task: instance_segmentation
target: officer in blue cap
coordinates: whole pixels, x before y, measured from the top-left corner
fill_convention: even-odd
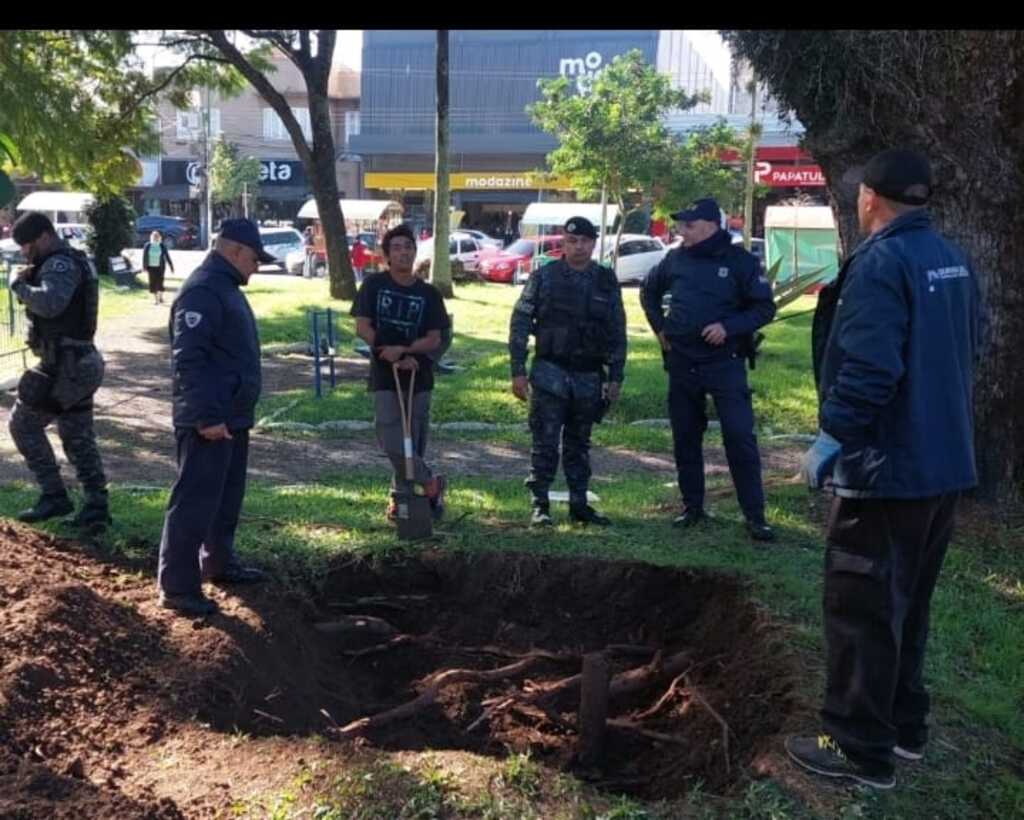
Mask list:
[[[647,275],[641,293],[641,304],[665,354],[665,367],[669,374],[669,407],[679,485],[683,501],[682,513],[673,521],[676,527],[688,528],[703,522],[705,485],[702,440],[707,425],[706,398],[710,394],[717,408],[730,470],[750,536],[757,541],[774,541],[774,532],[765,520],[761,467],[745,364],[754,332],[773,318],[775,311],[771,288],[756,257],[732,242],[731,235],[722,228],[722,213],[715,199],[705,198],[672,215],[679,223],[684,245],[670,253]],[[672,296],[667,313],[663,308],[664,294]]]
[[[240,565],[233,544],[245,490],[249,436],[261,387],[260,347],[255,318],[241,289],[261,265],[277,261],[264,251],[257,226],[248,219],[225,219],[213,250],[186,280],[171,308],[170,326],[173,372],[173,420],[177,444],[178,476],[172,487],[161,540],[158,576],[161,605],[189,616],[214,614],[217,605],[202,593],[201,584],[204,579],[220,584],[255,583],[266,579],[263,572]]]

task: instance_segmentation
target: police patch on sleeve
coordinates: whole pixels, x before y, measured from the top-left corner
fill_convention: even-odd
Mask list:
[[[721,278],[727,278],[729,275],[729,269],[726,267],[720,267],[718,270],[718,276]]]
[[[188,329],[194,329],[199,325],[203,317],[201,313],[194,311],[184,311],[184,321]]]
[[[71,270],[71,265],[65,258],[57,257],[50,261],[47,267],[48,272],[63,273]]]

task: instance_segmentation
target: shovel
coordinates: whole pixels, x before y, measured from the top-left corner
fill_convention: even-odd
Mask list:
[[[415,484],[415,462],[411,430],[416,370],[411,371],[408,400],[405,399],[400,382],[398,364],[393,362],[393,374],[396,386],[396,392],[402,418],[405,477],[411,487],[410,491],[400,490],[395,492],[396,514],[399,538],[403,540],[414,540],[432,536],[433,518],[429,500],[422,492],[422,488]]]

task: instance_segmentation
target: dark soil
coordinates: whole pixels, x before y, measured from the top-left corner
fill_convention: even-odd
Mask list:
[[[259,757],[253,750],[262,742],[314,745],[313,735],[324,735],[343,747],[337,728],[415,699],[438,671],[504,667],[539,649],[559,657],[540,659],[523,672],[492,683],[461,682],[441,688],[435,702],[405,718],[361,734],[354,742],[390,750],[457,749],[495,756],[527,751],[549,766],[566,768],[607,788],[647,798],[678,797],[696,777],[717,793],[751,770],[799,709],[793,689],[794,664],[782,633],[749,601],[743,584],[732,577],[633,564],[493,554],[472,556],[425,552],[380,562],[340,564],[323,580],[320,592],[304,596],[272,584],[234,594],[208,587],[222,612],[206,620],[179,619],[157,607],[151,575],[90,553],[81,545],[0,521],[0,817],[35,818],[74,817],[165,818],[208,816],[232,803],[232,789],[275,759],[296,759],[305,748]],[[609,653],[613,675],[649,666],[649,686],[612,701],[608,717],[632,720],[659,701],[677,675],[651,665],[653,653],[665,661],[685,651],[688,674],[658,711],[636,723],[639,729],[675,737],[671,743],[629,729],[609,728],[604,757],[585,769],[576,762],[578,689],[495,712],[490,720],[478,721],[485,707],[533,692],[580,673],[582,654],[621,644],[649,649]],[[216,747],[216,773],[179,786],[165,784],[168,749],[199,755]],[[240,730],[251,737],[246,743],[228,743]],[[722,726],[712,710],[729,726],[726,752]]]

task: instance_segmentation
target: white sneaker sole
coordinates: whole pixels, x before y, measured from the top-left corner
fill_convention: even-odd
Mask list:
[[[895,745],[892,750],[895,756],[907,761],[918,761],[922,760],[924,756],[923,752],[920,753],[908,750],[898,745]]]

